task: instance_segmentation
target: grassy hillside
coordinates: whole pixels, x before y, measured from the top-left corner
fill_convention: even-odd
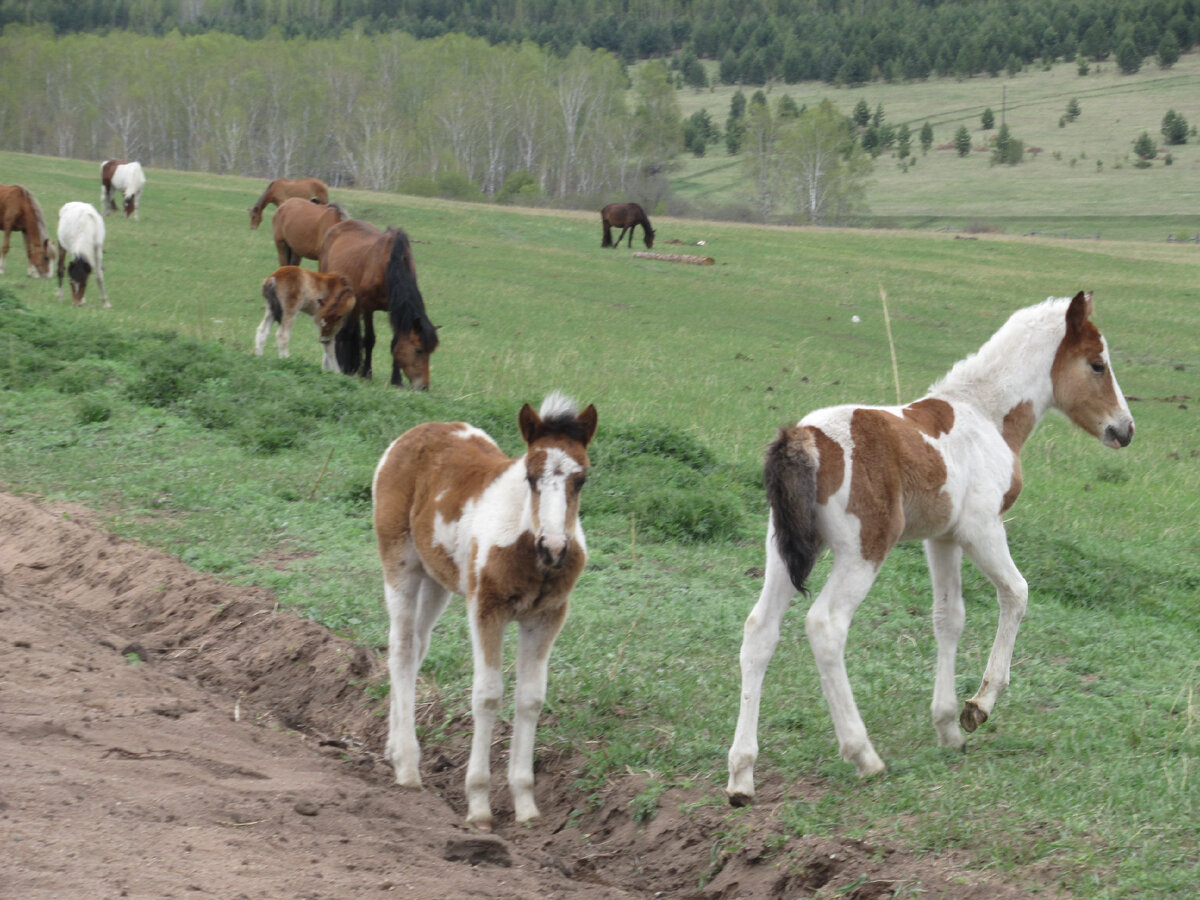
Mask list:
[[[839,759],[797,611],[788,619],[763,702],[761,778],[787,786],[800,779],[820,789],[784,797],[770,834],[747,835],[732,811],[713,858],[754,841],[769,849],[794,834],[841,834],[897,843],[916,853],[957,853],[968,865],[1085,897],[1158,897],[1196,884],[1193,824],[1199,814],[1196,655],[1200,488],[1197,245],[1032,239],[988,234],[969,241],[935,233],[767,228],[656,218],[660,242],[706,240],[711,268],[638,260],[626,250],[601,251],[598,214],[520,210],[335,190],[356,217],[408,229],[431,318],[443,327],[429,394],[419,396],[319,371],[315,328],[298,322],[289,363],[251,357],[260,281],[277,266],[267,227],[249,232],[247,211],[262,183],[150,169],[139,222],[107,219],[106,278],[113,309],[56,302],[51,283],[25,279],[19,236],[0,287],[9,296],[0,306],[0,481],[9,489],[70,498],[98,509],[109,527],[166,549],[198,567],[275,590],[282,601],[376,647],[385,632],[366,496],[371,469],[389,440],[418,420],[468,418],[514,448],[516,409],[558,387],[597,405],[601,422],[582,510],[593,554],[554,657],[542,745],[572,748],[587,761],[577,783],[582,798],[626,770],[649,773],[644,813],[670,785],[702,785],[717,806],[737,709],[740,627],[758,592],[764,510],[756,475],[762,447],[778,426],[819,405],[896,399],[881,292],[886,292],[903,396],[910,399],[994,332],[1012,310],[1048,297],[1090,288],[1139,429],[1129,449],[1112,452],[1052,415],[1031,439],[1024,457],[1026,488],[1008,523],[1015,557],[1031,586],[1030,611],[1018,640],[1012,687],[964,756],[935,748],[927,711],[933,653],[922,551],[913,545],[893,554],[851,632],[850,669],[866,723],[891,769],[888,777],[860,783]],[[98,200],[98,164],[0,154],[0,182],[29,186],[52,221],[65,200]],[[426,690],[448,714],[468,708],[470,656],[460,612],[445,620],[428,663]],[[974,691],[995,628],[993,593],[972,569],[966,574],[968,627],[960,653],[960,694]],[[449,740],[439,717],[424,739]]]
[[[1160,160],[1147,170],[1133,167],[1132,143],[1144,130],[1161,143],[1161,119],[1170,108],[1182,114],[1191,125],[1200,125],[1200,54],[1190,54],[1166,71],[1149,62],[1137,75],[1121,75],[1114,63],[1093,64],[1091,74],[1080,78],[1073,62],[996,78],[934,79],[924,82],[837,89],[821,83],[773,86],[767,97],[789,94],[800,104],[813,105],[828,97],[847,115],[862,98],[873,111],[882,103],[888,122],[912,128],[917,164],[903,172],[894,156],[879,157],[867,199],[873,223],[888,226],[930,228],[986,224],[1016,235],[1034,230],[1125,240],[1162,241],[1169,235],[1195,237],[1200,231],[1200,221],[1189,186],[1200,176],[1200,139],[1191,136],[1188,144],[1169,148],[1175,162],[1168,167]],[[1002,109],[1013,136],[1043,151],[1017,167],[990,167],[985,151],[960,159],[953,149],[934,150],[922,157],[917,136],[926,120],[934,127],[934,147],[950,144],[960,124],[969,127],[976,147],[984,147],[997,130],[982,132],[979,117],[990,106],[1000,127]],[[719,145],[702,158],[687,157],[672,184],[680,195],[700,205],[719,205],[737,200],[740,192],[737,161]],[[702,107],[723,128],[735,88],[723,87],[708,91],[684,90],[679,94],[685,117]],[[1058,123],[1072,97],[1078,99],[1082,115],[1062,128]]]

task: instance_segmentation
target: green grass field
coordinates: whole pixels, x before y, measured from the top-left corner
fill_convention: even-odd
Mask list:
[[[1114,453],[1052,415],[1027,444],[1025,490],[1008,523],[1014,556],[1031,586],[1030,609],[1017,644],[1012,686],[964,756],[937,749],[927,714],[933,662],[927,579],[919,546],[897,549],[857,617],[847,658],[861,711],[891,774],[861,783],[838,755],[797,610],[789,619],[765,691],[759,779],[818,779],[824,800],[784,802],[778,832],[870,836],[920,853],[964,852],[973,867],[1094,898],[1187,894],[1200,879],[1194,825],[1200,810],[1198,718],[1200,431],[1196,426],[1200,246],[1156,241],[1069,241],[988,234],[969,241],[938,233],[767,228],[693,220],[655,219],[660,242],[705,240],[712,267],[655,262],[601,249],[598,214],[502,208],[334,190],[355,217],[409,231],[430,316],[443,329],[427,396],[320,372],[314,327],[298,322],[288,363],[250,355],[262,307],[257,285],[277,266],[267,226],[251,233],[246,212],[262,182],[149,169],[140,222],[107,219],[106,281],[114,308],[98,309],[94,283],[85,308],[55,301],[51,282],[26,280],[19,236],[0,284],[0,480],[7,489],[67,498],[95,507],[109,526],[235,581],[273,588],[282,601],[374,647],[386,633],[366,493],[372,468],[390,439],[419,420],[469,418],[515,450],[517,409],[557,388],[597,405],[601,419],[582,511],[592,555],[553,658],[549,701],[539,743],[575,747],[588,759],[578,787],[584,793],[628,770],[650,773],[653,785],[706,784],[718,805],[737,708],[741,625],[758,592],[765,517],[757,473],[762,449],[777,427],[820,405],[896,400],[881,292],[886,294],[903,398],[912,399],[1023,305],[1088,288],[1138,425],[1133,445]],[[29,186],[52,221],[65,200],[98,201],[98,164],[0,153],[0,182]],[[426,671],[448,712],[468,708],[471,658],[460,613],[442,623]],[[973,693],[993,634],[996,607],[989,587],[967,570],[968,627],[959,654],[959,694]],[[730,811],[728,842],[737,843],[739,813]]]
[[[888,123],[911,128],[916,165],[903,172],[895,156],[879,156],[867,195],[870,223],[887,227],[956,228],[985,226],[1015,235],[1037,230],[1059,235],[1162,242],[1169,236],[1196,238],[1200,231],[1192,186],[1200,175],[1200,142],[1193,135],[1185,146],[1163,147],[1160,129],[1165,112],[1173,108],[1192,125],[1200,125],[1200,54],[1188,54],[1167,71],[1148,60],[1140,72],[1126,77],[1111,62],[1093,66],[1090,75],[1079,77],[1075,63],[1061,63],[1008,76],[953,79],[841,89],[820,83],[771,86],[769,100],[789,93],[798,104],[812,106],[827,98],[848,116],[861,98],[873,111],[882,103]],[[739,164],[722,146],[712,147],[704,158],[685,157],[672,185],[679,195],[703,208],[734,202],[741,196]],[[934,147],[951,144],[957,127],[966,124],[978,149],[986,146],[1001,122],[1002,111],[1014,137],[1042,151],[1017,167],[993,167],[984,151],[960,159],[952,148],[921,154],[918,135],[926,120],[934,127]],[[722,87],[707,91],[683,90],[679,95],[685,116],[706,108],[715,123],[723,128],[735,88]],[[1175,159],[1169,167],[1160,160],[1146,170],[1134,167],[1133,141],[1145,130]],[[1082,114],[1061,128],[1059,122],[1071,98],[1078,99]],[[995,114],[996,128],[982,132],[979,117],[989,106]],[[748,99],[755,89],[742,89]]]

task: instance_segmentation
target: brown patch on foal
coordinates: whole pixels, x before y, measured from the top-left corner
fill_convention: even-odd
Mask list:
[[[1020,455],[1023,446],[1037,424],[1036,418],[1031,401],[1026,400],[1011,409],[1004,417],[1001,431],[1003,438],[1013,452],[1013,471],[1009,488],[1002,498],[1001,513],[1007,511],[1016,501],[1023,487],[1023,473]]]
[[[864,558],[880,566],[891,548],[906,534],[934,534],[950,520],[951,500],[942,490],[947,476],[945,463],[940,453],[928,443],[919,427],[908,420],[880,410],[858,409],[851,415],[851,435],[853,442],[850,496],[846,511],[860,520],[861,551]]]
[[[845,463],[843,447],[819,429],[810,425],[800,429],[815,446],[819,461],[817,475],[817,502],[822,505],[826,504],[842,485],[845,475]]]
[[[935,398],[926,398],[913,403],[903,409],[903,414],[905,418],[913,422],[924,433],[934,438],[949,433],[953,426],[955,418],[953,408],[947,401]]]

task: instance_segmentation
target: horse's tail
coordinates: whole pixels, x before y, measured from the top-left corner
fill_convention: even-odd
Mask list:
[[[278,325],[282,320],[282,305],[278,297],[277,290],[277,282],[275,277],[271,276],[264,281],[262,287],[262,293],[270,311],[274,322]]]
[[[764,466],[764,480],[775,533],[776,546],[787,567],[791,579],[797,590],[807,594],[806,584],[821,548],[821,541],[816,525],[817,490],[816,481],[818,462],[814,455],[811,439],[803,428],[784,428],[767,450]]]
[[[422,345],[426,353],[432,353],[438,345],[437,329],[428,318],[422,296],[418,286],[410,243],[404,231],[395,228],[393,246],[386,270],[389,318],[394,334],[404,334],[417,331]]]

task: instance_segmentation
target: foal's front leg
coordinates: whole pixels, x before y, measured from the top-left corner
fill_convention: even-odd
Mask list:
[[[513,729],[509,755],[508,778],[517,823],[523,823],[540,815],[534,797],[533,755],[538,721],[545,700],[548,677],[548,662],[553,644],[566,618],[567,608],[564,604],[557,609],[520,623]]]
[[[508,620],[495,610],[497,606],[477,596],[470,599],[469,612],[474,661],[472,700],[473,734],[465,788],[468,804],[467,822],[484,831],[491,831],[492,819],[489,797],[490,783],[490,749],[493,730],[503,696],[502,661],[503,632]]]

